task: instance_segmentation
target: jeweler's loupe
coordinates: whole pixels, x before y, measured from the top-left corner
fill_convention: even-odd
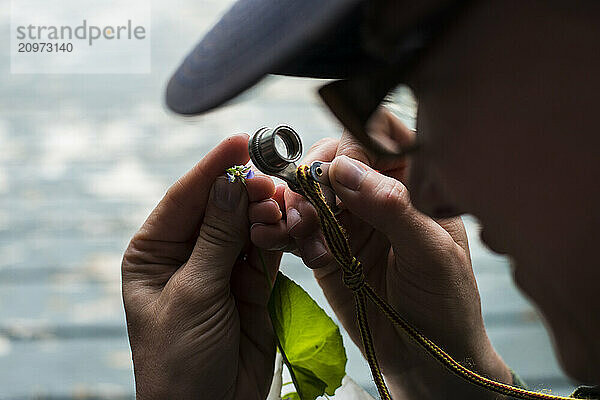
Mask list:
[[[285,125],[281,125],[273,129],[264,127],[255,132],[249,141],[249,151],[250,157],[254,165],[262,172],[269,175],[275,176],[284,180],[292,190],[297,191],[296,174],[297,167],[296,162],[302,157],[302,143],[300,137],[291,127]]]
[[[299,134],[289,126],[281,125],[273,129],[266,127],[261,128],[254,133],[248,143],[250,157],[255,167],[265,174],[277,177],[285,181],[290,189],[298,193],[302,194],[296,180],[297,161],[302,157],[302,144]],[[310,166],[310,173],[312,178],[321,185],[321,189],[326,201],[335,214],[338,210],[335,194],[330,186],[328,175],[329,162],[314,161]]]

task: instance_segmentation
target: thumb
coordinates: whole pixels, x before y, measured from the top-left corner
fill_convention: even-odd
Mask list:
[[[223,177],[218,177],[212,187],[210,192],[209,199],[196,243],[189,260],[180,271],[183,276],[179,281],[187,285],[192,285],[192,293],[207,295],[221,290],[228,285],[233,267],[247,241],[249,232],[247,211],[248,201],[246,190],[241,182],[230,183]]]
[[[450,235],[433,220],[422,214],[412,207],[408,190],[399,180],[381,174],[361,162],[345,156],[338,156],[333,161],[329,169],[329,176],[331,184],[344,205],[350,212],[386,235],[395,249],[401,249],[404,257],[414,256],[418,258],[423,252],[438,248],[443,241],[453,241]]]

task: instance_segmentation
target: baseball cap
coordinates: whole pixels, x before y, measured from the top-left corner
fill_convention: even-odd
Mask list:
[[[343,79],[380,64],[382,60],[365,48],[363,39],[365,8],[369,0],[238,0],[221,18],[188,55],[169,81],[166,92],[166,105],[177,113],[191,115],[204,113],[221,105],[255,84],[267,74],[277,74],[318,78]],[[411,2],[399,2],[404,8],[409,9]],[[438,0],[424,0],[421,4],[441,2]]]

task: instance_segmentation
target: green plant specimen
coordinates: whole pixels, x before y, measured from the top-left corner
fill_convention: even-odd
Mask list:
[[[275,331],[278,338],[284,361],[292,377],[297,392],[286,395],[284,399],[313,400],[322,395],[333,395],[336,389],[341,386],[342,379],[345,375],[346,355],[341,335],[338,327],[319,305],[297,284],[280,272],[277,276],[269,303],[269,310]]]

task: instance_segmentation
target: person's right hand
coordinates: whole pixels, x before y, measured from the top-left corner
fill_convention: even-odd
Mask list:
[[[434,220],[422,214],[412,207],[407,189],[404,185],[409,165],[405,160],[383,162],[371,156],[351,135],[345,133],[340,141],[330,139],[319,142],[310,151],[303,163],[334,160],[328,172],[330,181],[345,210],[338,216],[349,235],[352,252],[363,263],[366,279],[373,289],[419,330],[458,360],[481,374],[508,383],[512,382],[511,374],[490,343],[484,328],[478,291],[472,270],[466,234],[460,218]],[[263,220],[252,218],[251,238],[257,246],[269,249],[285,249],[301,255],[306,265],[314,269],[314,274],[336,314],[354,342],[362,349],[352,291],[343,285],[340,267],[329,252],[319,227],[315,209],[301,196],[288,189],[285,194],[285,220],[264,224]],[[493,399],[496,395],[471,386],[443,369],[437,362],[420,350],[372,304],[368,313],[378,361],[395,399],[484,398],[487,393]],[[389,129],[388,136],[408,141],[414,133],[405,128],[395,117],[386,112],[381,129]]]

